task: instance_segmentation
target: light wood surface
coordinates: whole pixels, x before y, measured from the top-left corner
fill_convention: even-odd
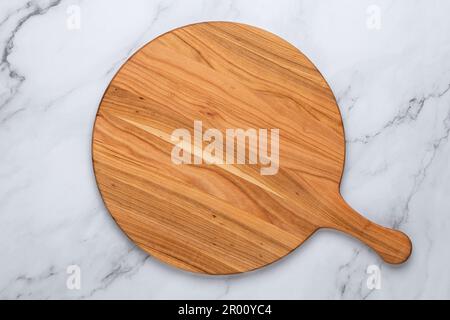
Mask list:
[[[283,257],[300,245],[319,228],[333,228],[357,238],[375,250],[386,262],[396,264],[404,262],[411,254],[411,241],[401,232],[380,226],[368,220],[348,206],[340,195],[339,186],[343,169],[345,150],[343,125],[337,104],[330,88],[315,66],[296,48],[273,34],[251,26],[224,22],[207,22],[188,26],[171,31],[150,42],[128,60],[113,79],[100,104],[94,128],[92,149],[95,174],[102,197],[109,211],[122,230],[141,248],[153,256],[169,264],[189,271],[210,274],[228,274],[249,271],[269,264]],[[184,128],[194,135],[193,124],[195,120],[203,121],[203,131],[213,127],[223,132],[229,128],[279,128],[279,169],[275,175],[261,175],[262,164],[174,164],[170,157],[175,143],[169,138],[175,129]]]

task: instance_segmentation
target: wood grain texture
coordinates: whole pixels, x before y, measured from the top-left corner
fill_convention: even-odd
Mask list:
[[[252,270],[269,264],[283,257],[300,245],[319,228],[332,228],[356,237],[374,249],[386,262],[397,264],[406,260],[411,252],[411,242],[405,234],[378,225],[366,219],[347,205],[340,195],[339,186],[343,169],[345,150],[343,125],[337,104],[330,88],[315,66],[296,48],[273,34],[251,26],[224,22],[210,22],[191,25],[171,31],[150,42],[128,60],[113,79],[100,104],[94,128],[92,149],[95,174],[102,197],[111,214],[123,231],[143,250],[169,264],[189,271],[210,274],[230,274]],[[229,128],[280,128],[279,171],[274,175],[260,175],[261,164],[174,164],[171,160],[172,143],[170,136],[174,129],[187,128],[193,136],[193,124],[195,120],[203,121],[203,129],[216,128],[223,132]]]

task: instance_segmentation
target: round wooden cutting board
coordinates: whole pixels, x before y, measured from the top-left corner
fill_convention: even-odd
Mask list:
[[[339,189],[345,154],[344,133],[340,113],[332,92],[318,70],[298,49],[271,33],[247,25],[224,22],[209,22],[191,25],[168,32],[147,44],[127,61],[113,79],[100,104],[93,132],[93,163],[98,186],[107,208],[122,230],[142,249],[166,263],[189,271],[210,274],[229,274],[249,271],[269,264],[283,257],[299,246],[319,228],[333,228],[358,238],[376,251],[386,262],[396,264],[404,262],[411,254],[411,242],[404,233],[372,223],[348,206],[341,196]]]

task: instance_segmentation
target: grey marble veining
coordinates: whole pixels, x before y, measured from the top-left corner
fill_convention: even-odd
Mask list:
[[[450,126],[450,4],[446,1],[405,0],[389,1],[297,1],[201,1],[95,0],[89,1],[49,0],[27,1],[0,1],[0,298],[71,298],[78,299],[129,298],[170,299],[287,298],[373,299],[384,298],[450,298]],[[183,25],[208,20],[236,21],[258,26],[275,33],[297,46],[318,66],[335,94],[343,116],[347,143],[345,173],[341,188],[344,198],[357,210],[380,224],[401,229],[410,235],[414,246],[413,254],[406,264],[395,267],[384,264],[370,249],[353,239],[333,231],[321,230],[292,254],[273,265],[251,273],[226,277],[201,276],[180,271],[160,263],[136,248],[116,226],[101,201],[92,171],[90,145],[92,127],[99,101],[112,76],[133,52],[158,35]],[[81,289],[72,291],[66,286],[69,265],[78,265],[81,271]],[[368,289],[366,269],[371,265],[380,267],[381,289]]]

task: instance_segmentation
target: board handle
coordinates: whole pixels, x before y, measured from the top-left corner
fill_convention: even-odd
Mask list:
[[[364,217],[349,206],[341,196],[340,200],[336,202],[339,206],[339,214],[333,217],[343,217],[337,221],[335,218],[329,227],[346,233],[358,239],[370,247],[386,262],[392,264],[400,264],[406,261],[412,253],[412,245],[411,241],[407,235],[400,231],[384,227],[373,222]]]

